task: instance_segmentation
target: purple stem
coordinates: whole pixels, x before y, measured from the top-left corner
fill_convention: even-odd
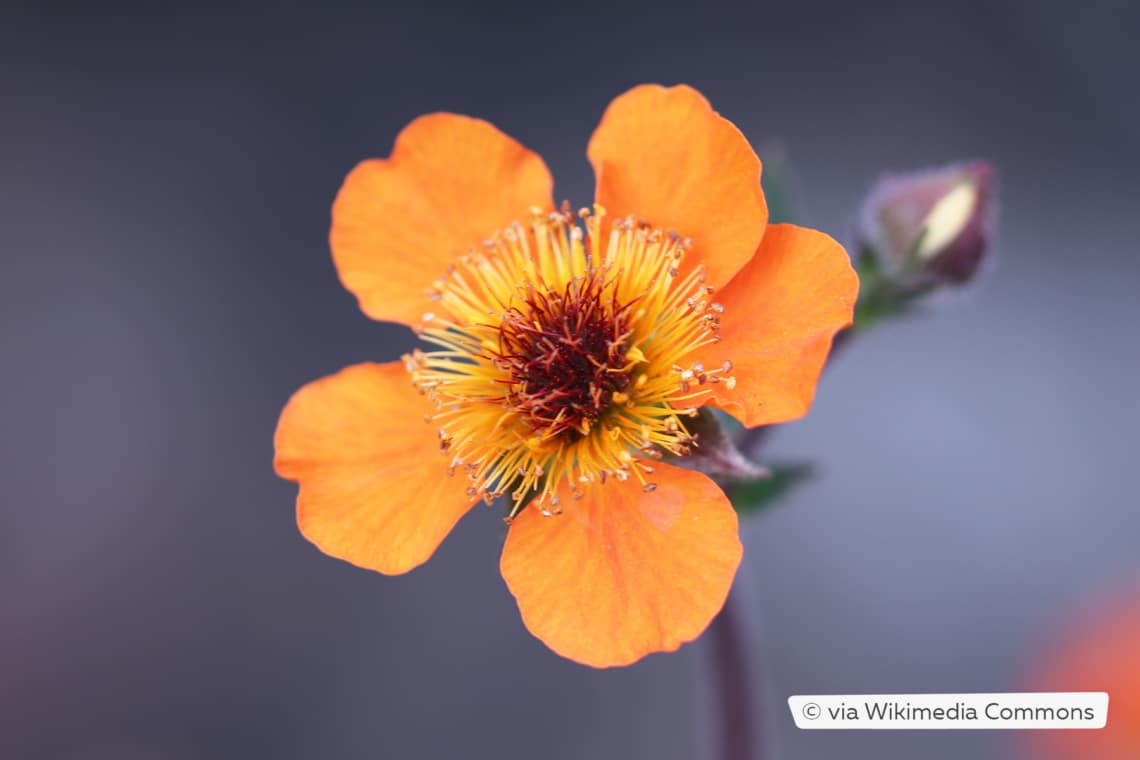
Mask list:
[[[718,714],[721,739],[721,757],[725,760],[763,760],[762,745],[756,743],[756,736],[762,736],[759,698],[754,696],[751,679],[753,675],[745,633],[746,625],[740,614],[739,605],[734,600],[736,594],[730,593],[724,607],[711,624],[708,635],[712,643],[712,668],[713,690],[718,696]],[[737,442],[737,449],[752,461],[758,461],[760,451],[778,425],[768,425],[745,430]],[[847,347],[856,333],[853,326],[835,335],[828,358],[828,365],[836,354]],[[922,295],[916,292],[912,296]]]
[[[713,692],[717,695],[717,708],[714,720],[718,726],[721,739],[720,756],[724,760],[761,760],[762,755],[755,740],[761,732],[759,702],[754,693],[752,679],[753,669],[750,665],[749,649],[741,612],[735,599],[737,595],[731,592],[723,608],[713,621],[707,634],[711,643],[711,670]]]
[[[730,593],[723,608],[711,624],[708,634],[711,641],[713,690],[718,695],[717,714],[721,738],[721,757],[725,760],[763,760],[763,751],[755,739],[762,735],[759,699],[754,694],[751,679],[753,675],[746,636],[746,627],[735,600],[736,594]],[[745,430],[737,443],[737,447],[747,457],[756,462],[760,451],[777,425],[768,425]],[[849,328],[838,334],[834,340],[829,358],[848,344],[854,332]]]

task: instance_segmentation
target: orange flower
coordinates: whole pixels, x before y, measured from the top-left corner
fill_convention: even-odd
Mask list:
[[[508,499],[512,510],[500,568],[529,630],[559,654],[596,667],[629,664],[654,651],[671,651],[700,634],[724,603],[741,557],[736,514],[717,484],[703,474],[662,463],[662,451],[683,456],[694,444],[685,422],[704,403],[724,408],[750,426],[788,421],[806,413],[834,334],[850,323],[858,283],[841,246],[823,233],[790,225],[768,225],[758,159],[742,134],[690,87],[639,86],[613,101],[588,145],[598,184],[593,209],[553,209],[551,177],[541,158],[484,121],[446,113],[420,117],[399,134],[390,159],[364,161],[349,174],[332,208],[331,248],[340,278],[371,318],[408,324],[432,350],[415,350],[398,363],[356,365],[305,386],[286,404],[275,435],[277,473],[300,484],[297,508],[300,531],[324,552],[385,574],[403,573],[425,562],[462,515],[479,500]]]
[[[1122,591],[1088,604],[1066,624],[1056,643],[1034,665],[1029,684],[1031,690],[1049,692],[1107,692],[1109,696],[1108,718],[1106,728],[1095,730],[1027,731],[1024,736],[1025,757],[1034,760],[1135,760],[1140,757],[1140,587],[1130,586]]]

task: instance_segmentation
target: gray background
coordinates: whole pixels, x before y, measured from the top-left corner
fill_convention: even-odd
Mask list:
[[[271,437],[279,410],[295,387],[352,362],[394,359],[412,340],[406,329],[369,322],[338,284],[326,247],[328,207],[342,177],[359,158],[387,155],[396,132],[415,115],[442,108],[486,117],[542,154],[556,175],[556,194],[581,204],[593,191],[585,144],[608,99],[639,81],[691,82],[760,147],[778,140],[796,166],[803,221],[842,236],[859,199],[879,172],[982,156],[1002,170],[1002,218],[996,265],[985,285],[920,319],[883,328],[841,358],[825,378],[813,413],[774,439],[772,456],[819,458],[822,477],[744,529],[747,559],[741,582],[767,675],[766,729],[781,758],[1013,758],[1015,737],[996,733],[801,733],[781,702],[791,693],[1006,690],[1022,685],[1033,659],[1083,599],[1136,578],[1140,525],[1135,483],[1140,267],[1137,258],[1138,102],[1134,4],[957,1],[946,4],[863,2],[590,9],[582,4],[329,10],[288,3],[271,10],[38,5],[0,10],[0,487],[0,756],[19,758],[197,758],[687,757],[704,755],[700,643],[624,670],[597,672],[560,660],[527,634],[496,571],[502,526],[491,511],[474,511],[426,567],[389,580],[325,558],[298,535],[293,522],[294,488],[271,473]]]

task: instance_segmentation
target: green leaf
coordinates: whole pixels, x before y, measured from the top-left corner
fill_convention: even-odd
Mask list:
[[[810,463],[800,462],[769,465],[771,476],[767,478],[727,483],[724,487],[725,491],[739,515],[744,516],[755,515],[772,507],[796,486],[814,476],[815,467]]]

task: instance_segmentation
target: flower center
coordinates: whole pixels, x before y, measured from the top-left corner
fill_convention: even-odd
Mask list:
[[[451,458],[450,475],[461,470],[470,481],[468,493],[488,501],[510,492],[514,515],[532,496],[544,513],[559,512],[557,490],[565,484],[575,498],[582,496],[581,485],[635,477],[651,491],[652,460],[667,452],[684,456],[695,443],[682,422],[710,383],[734,383],[729,362],[713,370],[691,361],[693,351],[716,341],[721,307],[711,301],[701,266],[680,273],[689,241],[627,218],[611,223],[603,245],[604,209],[581,210],[576,220],[566,207],[550,215],[533,209],[527,226],[516,222],[464,257],[427,291],[441,313],[426,313],[418,334],[439,350],[413,352],[404,359],[416,387],[436,404],[437,412],[428,419],[439,428],[442,452]]]
[[[635,302],[620,304],[612,291],[606,300],[605,271],[595,270],[570,281],[561,292],[546,293],[531,286],[525,289],[520,306],[505,309],[499,328],[498,364],[510,374],[507,403],[529,422],[532,429],[573,442],[589,434],[591,428],[612,404],[617,393],[621,399],[632,380],[626,354],[627,343],[631,337],[630,308]]]

